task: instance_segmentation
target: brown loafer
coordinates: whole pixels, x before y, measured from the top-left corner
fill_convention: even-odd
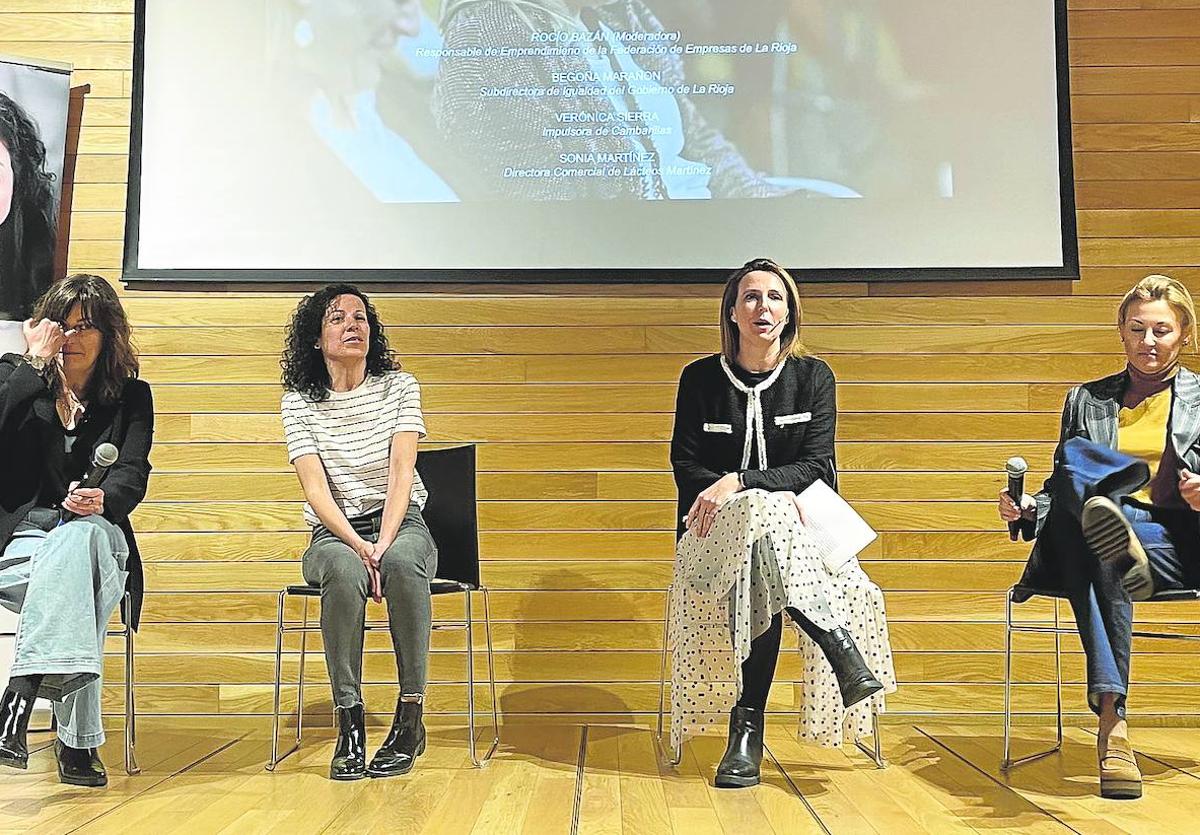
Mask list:
[[[1106,745],[1098,740],[1100,793],[1103,798],[1114,799],[1134,799],[1142,797],[1142,778],[1129,738],[1110,735]]]
[[[1100,560],[1113,563],[1122,575],[1122,585],[1134,601],[1147,600],[1153,595],[1154,588],[1148,558],[1130,523],[1118,505],[1105,497],[1093,497],[1085,502],[1081,516],[1081,524],[1084,538],[1089,548]]]

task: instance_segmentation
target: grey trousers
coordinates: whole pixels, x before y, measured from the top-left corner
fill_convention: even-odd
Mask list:
[[[121,529],[99,516],[89,516],[57,527],[58,511],[35,507],[19,525],[0,557],[0,604],[20,615],[11,675],[44,675],[38,696],[52,700],[60,741],[73,748],[99,748],[104,742],[101,705],[104,642],[109,620],[125,593],[128,547]]]
[[[369,575],[358,555],[324,526],[317,525],[302,561],[304,581],[321,587],[321,626],[325,656],[335,706],[347,707],[363,703],[361,683],[364,636],[363,627],[369,591]],[[426,688],[432,612],[430,582],[436,575],[437,549],[416,505],[411,504],[394,541],[386,551],[380,565],[381,581],[402,695],[423,694]],[[372,543],[378,540],[382,514],[349,520],[358,534]]]

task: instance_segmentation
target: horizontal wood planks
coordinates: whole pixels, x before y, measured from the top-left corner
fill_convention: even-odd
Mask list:
[[[805,340],[831,363],[840,381],[839,459],[843,489],[881,533],[862,563],[886,592],[901,688],[888,707],[899,714],[995,714],[1001,709],[1004,591],[1019,575],[1027,548],[1009,543],[993,509],[1005,459],[1019,453],[1044,477],[1066,387],[1117,370],[1122,362],[1113,316],[1117,296],[1148,272],[1168,272],[1200,291],[1200,3],[1189,0],[1070,0],[1071,70],[1083,281],[873,283],[868,272],[845,284],[805,287]],[[483,574],[491,589],[502,710],[513,715],[601,714],[642,717],[656,709],[663,589],[670,579],[675,498],[666,451],[677,373],[687,362],[717,348],[714,287],[575,287],[446,291],[426,286],[376,300],[402,362],[422,380],[431,444],[479,442]],[[297,559],[306,541],[297,488],[281,440],[277,357],[285,324],[298,293],[125,293],[159,414],[150,494],[135,516],[148,568],[145,623],[138,640],[139,710],[152,714],[261,714],[269,709],[276,591],[300,577]],[[121,260],[131,87],[132,2],[123,0],[8,0],[0,14],[0,51],[74,62],[76,82],[93,85],[83,112],[70,266],[117,279]],[[1200,679],[1186,644],[1144,641],[1135,668],[1138,713],[1200,714]],[[1053,706],[1051,642],[1043,636],[1019,636],[1017,711],[1045,713]],[[465,646],[459,633],[435,634],[430,708],[448,713],[465,710]],[[367,699],[380,712],[391,702],[395,673],[384,634],[368,637]],[[1145,606],[1139,621],[1200,632],[1197,606]],[[1067,640],[1067,709],[1083,714],[1082,657]],[[799,666],[785,651],[771,707],[789,711]],[[108,712],[121,712],[119,641],[112,640],[105,699]],[[1049,619],[1051,604],[1035,600],[1017,609],[1020,617]],[[284,677],[295,679],[299,639],[289,635]],[[329,705],[324,684],[305,692],[313,707]],[[438,616],[456,616],[456,603],[438,600]]]

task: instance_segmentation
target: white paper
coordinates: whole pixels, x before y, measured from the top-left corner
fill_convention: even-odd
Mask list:
[[[805,528],[817,545],[821,557],[827,569],[834,574],[838,573],[865,548],[877,538],[877,534],[847,502],[823,481],[818,480],[798,495],[798,504],[803,512]]]

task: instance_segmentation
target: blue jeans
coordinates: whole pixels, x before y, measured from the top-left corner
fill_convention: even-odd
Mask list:
[[[1055,515],[1058,541],[1076,543],[1060,550],[1075,557],[1063,575],[1086,657],[1089,707],[1098,714],[1100,694],[1115,693],[1117,715],[1124,717],[1128,692],[1134,605],[1122,585],[1122,574],[1090,553],[1083,541],[1078,515],[1084,501],[1094,495],[1106,495],[1119,504],[1148,556],[1155,591],[1200,587],[1200,543],[1195,512],[1185,509],[1147,507],[1130,503],[1127,494],[1130,482],[1120,474],[1129,472],[1130,457],[1081,439],[1073,439],[1065,445],[1052,502],[1060,506]],[[1125,486],[1115,493],[1104,485],[1121,483]]]
[[[121,529],[99,516],[90,516],[57,526],[58,511],[35,507],[20,524],[0,557],[0,604],[20,614],[11,676],[43,675],[38,695],[52,700],[60,741],[73,748],[97,748],[104,743],[101,709],[103,650],[109,619],[125,593],[128,547]]]

